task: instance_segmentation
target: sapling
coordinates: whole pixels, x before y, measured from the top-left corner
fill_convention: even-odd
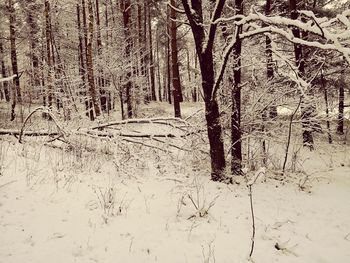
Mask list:
[[[252,187],[255,182],[256,184],[256,182],[260,176],[260,175],[264,176],[266,172],[265,169],[265,167],[261,167],[249,181],[245,175],[247,183],[246,184],[248,188],[249,192],[250,206],[251,215],[252,219],[252,231],[251,244],[251,248],[249,253],[249,257],[250,259],[252,255],[254,250],[255,242],[255,231],[256,233],[255,218],[253,202],[253,194]]]

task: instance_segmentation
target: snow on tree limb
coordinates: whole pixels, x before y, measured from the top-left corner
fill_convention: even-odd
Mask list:
[[[0,83],[5,82],[11,81],[18,75],[13,75],[8,77],[2,78],[0,78]]]
[[[263,34],[272,33],[277,34],[283,37],[292,43],[327,50],[331,50],[336,51],[343,55],[350,66],[350,48],[345,46],[342,42],[350,37],[350,22],[348,18],[350,15],[350,10],[345,10],[342,14],[338,15],[336,19],[328,20],[328,18],[317,18],[312,11],[301,11],[300,13],[311,19],[305,22],[284,17],[278,16],[266,16],[260,13],[255,12],[246,16],[242,15],[237,15],[227,18],[219,18],[211,22],[214,24],[218,24],[222,22],[231,22],[236,26],[242,25],[246,26],[247,30],[239,35],[239,39],[243,39]],[[237,39],[236,37],[232,37],[230,42],[224,50],[221,64],[217,75],[212,94],[212,100],[215,96],[223,78],[224,72]],[[296,27],[303,31],[308,32],[321,37],[321,40],[317,41],[312,41],[294,37],[290,27]],[[347,28],[338,33],[334,28],[333,31],[327,28],[337,22],[342,22],[340,23]],[[263,22],[266,26],[259,25],[255,22]]]

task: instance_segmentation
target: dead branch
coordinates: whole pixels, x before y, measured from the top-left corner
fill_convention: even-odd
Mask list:
[[[159,150],[164,152],[168,152],[167,151],[157,146],[149,144],[143,142],[130,139],[124,138],[121,140],[128,142],[134,143],[135,144],[139,144],[143,146]]]
[[[38,131],[25,131],[23,132],[22,133],[22,137],[23,135],[28,136],[56,136],[60,134],[57,132]],[[19,136],[21,133],[21,131],[15,130],[0,130],[0,135],[10,135]]]
[[[57,135],[61,134],[63,137],[65,133],[64,133],[63,129],[60,126],[57,119],[56,118],[52,112],[48,108],[44,107],[39,107],[35,109],[26,117],[26,118],[19,133],[19,140],[18,138],[19,143],[22,143],[22,139],[24,132],[25,127],[28,121],[34,113],[38,112],[42,111],[41,112],[45,113],[50,116],[52,120],[55,124],[57,127],[59,131],[54,134],[50,133],[50,135]],[[44,136],[42,135],[36,135],[32,134],[32,136]],[[26,136],[26,133],[25,134]]]
[[[139,119],[131,119],[127,120],[110,122],[87,128],[74,130],[67,133],[61,126],[58,120],[51,110],[45,107],[38,107],[31,112],[25,119],[20,131],[16,130],[0,130],[0,135],[11,135],[18,136],[18,142],[22,144],[23,136],[50,136],[51,138],[46,142],[52,142],[56,140],[60,140],[65,142],[71,144],[67,138],[67,134],[72,135],[77,135],[90,137],[96,139],[111,139],[120,138],[124,141],[167,152],[166,150],[155,145],[146,143],[137,139],[146,139],[153,140],[157,142],[167,144],[171,147],[176,148],[180,150],[189,151],[189,150],[157,138],[173,139],[176,138],[184,138],[197,132],[189,131],[190,123],[184,120],[177,118],[161,118]],[[157,124],[166,125],[178,130],[181,130],[183,134],[179,134],[166,132],[156,134],[148,133],[144,133],[136,131],[121,132],[120,129],[111,126],[125,125],[127,124]],[[42,112],[48,115],[57,128],[57,131],[52,132],[48,131],[25,131],[28,122],[33,115],[38,112]],[[106,128],[111,129],[107,131],[102,131]]]
[[[97,130],[95,129],[101,130],[110,126],[114,126],[130,124],[158,124],[170,126],[181,130],[186,127],[190,127],[192,125],[186,121],[179,118],[174,118],[170,117],[168,118],[159,118],[139,119],[131,119],[119,121],[115,121],[102,124],[95,126],[90,127],[91,130]],[[183,124],[181,125],[175,125],[176,122]]]

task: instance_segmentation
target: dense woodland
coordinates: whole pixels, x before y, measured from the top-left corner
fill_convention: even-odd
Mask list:
[[[13,263],[161,262],[220,263],[242,262],[309,263],[350,262],[350,0],[0,0],[0,262]]]
[[[344,138],[348,120],[344,119],[349,93],[350,33],[350,11],[348,1],[307,0],[266,0],[262,1],[188,0],[26,0],[0,0],[0,42],[1,98],[3,105],[1,116],[2,134],[11,133],[10,128],[20,127],[29,111],[39,106],[44,106],[65,122],[73,122],[78,118],[99,122],[116,111],[123,120],[148,117],[141,110],[157,102],[174,104],[174,118],[182,118],[181,105],[185,103],[195,103],[203,106],[205,114],[201,115],[206,128],[211,164],[211,178],[216,181],[225,181],[229,174],[239,175],[250,160],[249,146],[259,152],[255,157],[259,166],[270,165],[268,145],[271,141],[284,143],[287,157],[293,127],[298,130],[303,145],[313,151],[317,145],[317,140],[332,143],[335,138]],[[279,114],[280,109],[289,109],[289,115]],[[51,119],[49,115],[42,114],[44,118]]]

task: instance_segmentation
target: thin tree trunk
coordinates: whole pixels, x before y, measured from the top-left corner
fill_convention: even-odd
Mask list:
[[[77,25],[78,29],[79,49],[78,47],[79,53],[79,72],[82,79],[82,84],[80,88],[83,90],[86,90],[87,85],[86,76],[86,60],[85,62],[86,56],[86,48],[84,44],[85,44],[86,36],[84,31],[83,33],[83,29],[82,27],[80,6],[78,3],[76,7],[77,9]],[[86,116],[90,117],[92,113],[90,109],[89,110],[88,98],[86,98],[87,94],[86,95],[86,91],[85,91],[80,95],[83,95],[85,104]],[[84,7],[83,10],[85,10]]]
[[[91,100],[90,96],[88,93],[88,86],[87,65],[87,61],[88,37],[87,18],[87,16],[85,0],[81,0],[82,10],[82,26],[83,34],[84,42],[83,40],[84,46],[83,44],[84,49],[85,63],[84,67],[85,69],[85,84],[84,82],[85,88],[85,104],[86,114],[90,119],[91,121],[94,117],[93,109],[91,106],[90,100]]]
[[[127,109],[127,114],[128,118],[132,118],[133,117],[132,96],[131,88],[132,88],[131,82],[130,77],[131,79],[131,65],[132,53],[131,55],[132,41],[130,31],[130,12],[131,7],[130,0],[122,0],[121,3],[121,10],[123,15],[124,35],[126,44],[125,49],[125,54],[128,65],[129,63],[129,68],[124,80],[124,89],[126,93]]]
[[[314,142],[312,133],[310,120],[313,110],[309,101],[305,103],[304,99],[301,105],[302,125],[303,132],[302,130],[303,145],[307,147],[311,150],[315,149],[314,148]],[[300,78],[305,78],[305,62],[303,56],[303,50],[301,44],[294,44],[294,49],[295,59],[298,69],[298,73]],[[291,19],[297,20],[298,16],[297,4],[298,0],[290,0]],[[299,28],[292,28],[292,32],[295,38],[301,38],[301,34]]]
[[[51,25],[50,12],[50,5],[49,1],[45,0],[45,28],[46,48],[46,57],[47,71],[48,69],[47,76],[47,93],[46,91],[48,107],[51,108],[52,106],[52,95],[53,89],[52,85],[53,81],[52,62],[52,52],[51,48],[52,46],[50,41],[51,39],[51,28],[50,23]]]
[[[159,35],[159,30],[157,27],[157,34],[156,51],[157,67],[158,86],[158,98],[161,103],[162,101],[162,87],[161,83],[160,66],[160,59],[159,52],[160,54],[159,47],[159,40],[158,40],[160,36]]]
[[[5,63],[4,57],[5,59],[4,49],[3,44],[1,39],[0,41],[0,59],[1,73],[3,78],[6,78],[7,76],[6,68]],[[7,81],[6,81],[2,83],[3,85],[4,95],[6,102],[10,102],[9,86]]]
[[[167,23],[167,35],[166,52],[166,60],[167,66],[166,64],[167,74],[167,95],[169,104],[172,104],[172,100],[171,83],[171,75],[170,58],[170,36],[169,23]],[[169,17],[169,7],[167,10],[167,14]]]
[[[147,105],[151,99],[151,92],[150,73],[148,67],[150,64],[150,55],[148,51],[147,53],[147,47],[149,44],[149,42],[147,38],[147,32],[149,33],[147,29],[149,15],[148,17],[148,0],[144,0],[143,11],[143,21],[144,19],[143,26],[143,42],[145,46],[144,62],[145,76],[145,77],[147,81],[147,85],[145,85],[144,92],[144,101]]]
[[[150,78],[151,98],[152,101],[156,101],[155,79],[154,61],[153,54],[153,44],[152,29],[152,25],[151,6],[151,0],[148,0],[147,10],[148,22],[148,26],[149,54],[149,62]]]
[[[190,49],[187,48],[186,51],[187,67],[187,72],[188,82],[188,86],[191,86],[192,79],[191,77],[190,62]],[[193,92],[191,89],[190,92],[189,90],[190,94],[189,97],[190,95],[193,99]]]
[[[242,26],[238,26],[236,34],[236,42],[234,47],[233,60],[234,58],[233,71],[233,86],[231,92],[232,99],[231,132],[231,170],[232,174],[241,174],[242,160],[242,153],[241,130],[241,73],[241,58],[242,42],[239,38],[239,34],[242,30]],[[243,0],[236,0],[235,3],[237,14],[243,14]]]
[[[96,115],[96,117],[100,115],[100,109],[97,97],[98,97],[96,90],[94,73],[93,66],[93,62],[92,55],[93,57],[93,52],[92,47],[93,49],[94,25],[94,21],[93,8],[92,1],[88,0],[89,20],[88,33],[89,33],[87,49],[87,56],[86,60],[87,64],[87,69],[89,88],[89,94],[90,92],[92,106],[95,114],[91,120],[94,120],[94,118]]]
[[[197,71],[198,69],[198,58],[196,54],[196,50],[194,53],[195,58],[194,56],[194,61],[195,72],[194,74],[196,80],[198,77]],[[198,100],[198,95],[197,88],[198,87],[194,86],[193,91],[193,96],[192,94],[193,100],[193,102],[197,102]]]
[[[273,60],[271,43],[272,43],[270,36],[267,35],[266,38],[265,50],[266,56],[266,75],[268,83],[274,78]],[[269,117],[272,119],[277,117],[277,107],[274,105],[269,107]],[[268,16],[271,14],[271,1],[273,0],[266,0],[265,11],[265,15]],[[273,96],[274,91],[273,88],[268,89]]]
[[[32,87],[33,86],[38,87],[40,87],[39,66],[39,59],[36,52],[38,42],[37,35],[39,31],[37,20],[38,20],[37,12],[34,5],[36,1],[32,1],[29,3],[29,8],[27,16],[27,22],[29,27],[30,33],[29,40],[30,48],[31,70],[31,75],[30,73]],[[36,17],[33,17],[35,13]]]
[[[174,109],[175,117],[177,117],[181,118],[181,110],[180,106],[181,98],[181,87],[179,69],[178,61],[177,40],[177,35],[176,16],[176,12],[173,8],[169,7],[170,9],[170,26],[171,48],[171,59],[172,77],[173,89]],[[175,0],[171,0],[170,2],[172,6],[176,6]]]
[[[327,128],[328,140],[329,144],[332,144],[332,139],[330,127],[329,112],[328,94],[327,85],[326,86],[326,81],[323,74],[323,70],[321,70],[321,79],[322,87],[324,91],[324,95],[326,110],[326,122]]]
[[[19,104],[22,104],[22,98],[21,93],[19,76],[17,60],[16,38],[16,16],[14,4],[12,0],[9,0],[8,3],[9,12],[10,30],[10,44],[11,58],[12,72],[15,77],[13,80],[14,84],[13,93],[12,91],[13,96],[13,100],[11,106],[11,120],[12,122],[15,118],[15,110],[16,102],[17,100]],[[23,117],[22,112],[21,113],[21,117]]]
[[[339,85],[338,88],[339,94],[338,107],[337,130],[337,134],[343,135],[344,133],[344,102],[345,96],[344,87],[345,83],[344,78],[344,73],[343,73],[338,84]]]

